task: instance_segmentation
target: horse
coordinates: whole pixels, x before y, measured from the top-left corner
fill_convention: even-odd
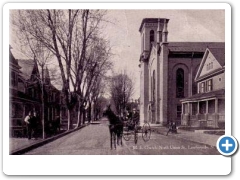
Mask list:
[[[121,144],[122,147],[122,141],[123,127],[123,123],[121,119],[122,118],[117,117],[111,109],[109,105],[106,110],[103,112],[103,116],[108,118],[110,125],[109,123],[110,140],[110,144],[111,150],[113,145],[114,145],[115,150],[116,148],[116,136],[117,138],[117,145],[119,145],[119,140]]]

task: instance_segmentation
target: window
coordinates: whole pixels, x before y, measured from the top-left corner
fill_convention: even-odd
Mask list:
[[[154,43],[154,31],[152,29],[150,32],[150,46],[153,41]]]
[[[212,91],[212,79],[211,79],[207,81],[207,92]]]
[[[177,70],[176,75],[176,97],[179,98],[183,98],[184,96],[184,70],[180,68],[180,69]]]
[[[32,88],[32,97],[35,98],[35,90],[36,89]]]
[[[23,81],[23,79],[22,81],[19,77],[18,79],[18,90],[25,93],[25,85]]]
[[[62,107],[62,116],[65,117],[67,116],[67,109],[64,107]]]
[[[11,72],[11,84],[13,87],[17,86],[17,84],[16,73],[15,72]]]
[[[18,103],[13,103],[11,106],[11,117],[18,118],[22,118],[23,116],[23,108],[22,104]]]
[[[181,105],[177,105],[177,117],[181,117],[182,110],[182,106]]]
[[[211,63],[208,63],[206,69],[207,67],[207,71],[213,69],[213,62],[209,62]]]
[[[11,107],[10,105],[11,111],[11,117],[15,117],[15,111],[16,107],[14,106],[17,106],[13,103]]]
[[[201,82],[200,85],[200,93],[204,93],[205,91],[205,82]]]

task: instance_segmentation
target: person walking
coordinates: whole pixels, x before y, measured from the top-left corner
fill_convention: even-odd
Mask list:
[[[27,116],[26,116],[24,120],[27,126],[27,135],[28,139],[31,139],[32,133],[32,124],[31,123],[32,115],[31,110]]]
[[[39,121],[38,123],[39,120],[37,116],[37,114],[34,110],[33,115],[30,122],[32,130],[32,136],[35,140],[37,138],[38,134],[38,127]]]
[[[167,137],[170,131],[172,133],[177,133],[176,123],[175,122],[171,122],[170,120],[169,125],[169,129],[166,135]]]

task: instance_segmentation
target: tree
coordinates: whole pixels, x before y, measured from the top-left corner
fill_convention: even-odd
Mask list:
[[[55,56],[59,67],[63,86],[62,88],[65,98],[65,103],[68,110],[68,129],[72,129],[72,122],[71,113],[75,106],[78,105],[79,112],[86,105],[86,101],[92,89],[93,83],[99,75],[103,66],[107,64],[109,53],[103,53],[101,47],[104,43],[103,39],[99,37],[99,24],[101,23],[106,12],[102,10],[90,10],[86,9],[80,10],[65,10],[48,9],[44,10],[21,10],[17,11],[17,15],[14,19],[14,24],[17,28],[20,34],[25,34],[29,37],[30,41],[40,42],[46,48]],[[104,52],[109,52],[110,48],[107,47],[107,42],[103,47],[107,50]],[[96,60],[100,58],[103,59],[102,64],[99,64]],[[80,120],[78,120],[77,126],[80,126]],[[94,53],[93,49],[100,50]],[[104,55],[104,58],[100,57]],[[79,116],[81,115],[81,111]]]
[[[112,77],[110,85],[110,91],[111,97],[114,103],[118,114],[121,114],[125,110],[127,102],[128,102],[133,94],[134,88],[133,82],[128,75],[124,73],[125,74],[119,74]]]

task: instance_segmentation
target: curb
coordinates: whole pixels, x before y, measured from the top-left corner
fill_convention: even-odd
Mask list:
[[[29,151],[44,145],[51,142],[64,136],[81,129],[84,127],[88,126],[90,124],[86,124],[78,128],[70,130],[71,131],[67,131],[58,135],[45,139],[28,146],[26,146],[22,148],[15,150],[11,152],[10,151],[10,155],[21,155]]]
[[[175,135],[177,134],[175,134],[174,135],[170,137],[174,137],[176,139],[180,139],[195,143],[202,145],[204,145],[210,148],[216,148],[217,150],[216,145],[214,146],[213,146],[209,144],[205,144],[205,143],[192,140],[189,139],[176,136]],[[155,132],[164,136],[166,136],[166,133],[160,131],[156,129],[154,129],[154,133]]]

